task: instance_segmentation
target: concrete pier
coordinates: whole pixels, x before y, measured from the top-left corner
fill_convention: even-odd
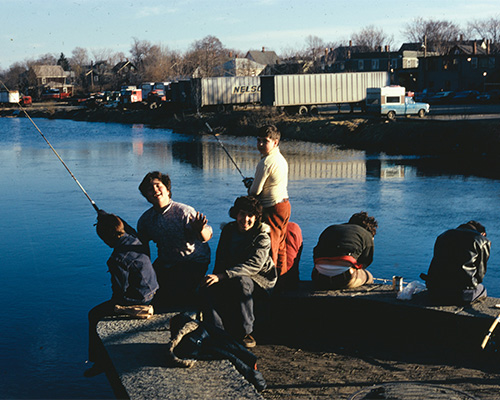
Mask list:
[[[153,399],[262,399],[255,389],[227,360],[205,361],[198,361],[192,368],[182,368],[169,365],[167,357],[167,348],[170,340],[169,321],[176,313],[157,314],[147,320],[133,319],[122,317],[110,317],[98,323],[98,332],[113,367],[106,373],[117,398],[142,400]]]
[[[302,282],[296,291],[274,296],[265,303],[257,305],[256,338],[271,343],[279,343],[292,346],[309,341],[316,343],[346,343],[359,346],[361,353],[364,345],[395,348],[404,353],[405,349],[417,349],[434,350],[446,358],[467,362],[479,359],[485,362],[498,363],[498,353],[490,349],[482,350],[481,344],[492,323],[500,312],[496,305],[500,303],[500,299],[490,298],[468,307],[430,305],[425,291],[416,295],[409,301],[399,301],[389,285],[370,285],[357,289],[338,291],[312,291],[311,282]],[[158,314],[147,320],[135,320],[123,318],[109,318],[98,323],[98,331],[113,366],[108,376],[117,397],[135,399],[191,399],[262,399],[261,395],[238,372],[228,361],[198,361],[193,368],[175,368],[168,365],[166,353],[169,340],[168,321],[176,312]]]

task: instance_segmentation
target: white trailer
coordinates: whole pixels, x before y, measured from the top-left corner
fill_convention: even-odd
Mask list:
[[[212,107],[221,111],[236,105],[259,104],[261,100],[261,95],[260,78],[253,76],[239,76],[235,77],[220,77],[196,78],[191,80],[191,88],[190,92],[191,98],[191,105],[199,109],[201,108]]]
[[[262,89],[261,94],[262,104],[271,106],[280,107],[290,112],[296,112],[300,114],[316,114],[318,105],[335,104],[339,106],[343,104],[348,104],[352,107],[356,105],[364,106],[367,88],[382,87],[390,85],[390,77],[387,71],[374,72],[329,73],[317,74],[308,74],[261,76],[261,83]]]
[[[20,99],[20,96],[19,91],[15,90],[16,91],[13,90],[9,91],[0,91],[0,103],[5,104],[15,104],[19,103]]]

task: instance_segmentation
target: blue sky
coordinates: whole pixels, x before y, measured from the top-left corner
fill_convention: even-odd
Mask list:
[[[107,49],[122,52],[128,55],[133,39],[147,40],[154,44],[161,44],[175,50],[186,51],[194,41],[209,35],[217,36],[225,46],[245,52],[265,47],[280,53],[285,50],[304,48],[307,35],[317,36],[327,42],[347,42],[352,34],[370,25],[383,29],[386,34],[394,36],[393,49],[403,43],[402,29],[416,17],[446,20],[465,26],[469,20],[500,17],[500,0],[392,0],[304,0],[162,0],[0,0],[0,69],[5,69],[16,62],[35,58],[46,53],[52,53],[58,56],[62,51],[68,58],[75,47],[86,48],[92,56],[92,50],[100,51]]]

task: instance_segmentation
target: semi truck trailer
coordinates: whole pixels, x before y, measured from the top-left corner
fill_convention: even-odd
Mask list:
[[[390,81],[389,73],[384,71],[375,72],[358,72],[336,73],[261,76],[261,100],[263,105],[279,107],[284,110],[293,113],[316,115],[318,111],[318,106],[334,104],[338,106],[348,104],[352,108],[357,105],[364,108],[367,88],[382,87],[389,85]]]

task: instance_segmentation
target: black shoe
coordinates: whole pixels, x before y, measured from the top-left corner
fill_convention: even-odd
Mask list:
[[[242,342],[243,346],[247,348],[252,348],[256,346],[256,342],[254,338],[249,334],[248,334],[243,337]]]
[[[84,377],[90,378],[98,375],[104,372],[104,368],[101,364],[97,363],[94,363],[94,365],[85,371],[83,375],[84,375]]]

